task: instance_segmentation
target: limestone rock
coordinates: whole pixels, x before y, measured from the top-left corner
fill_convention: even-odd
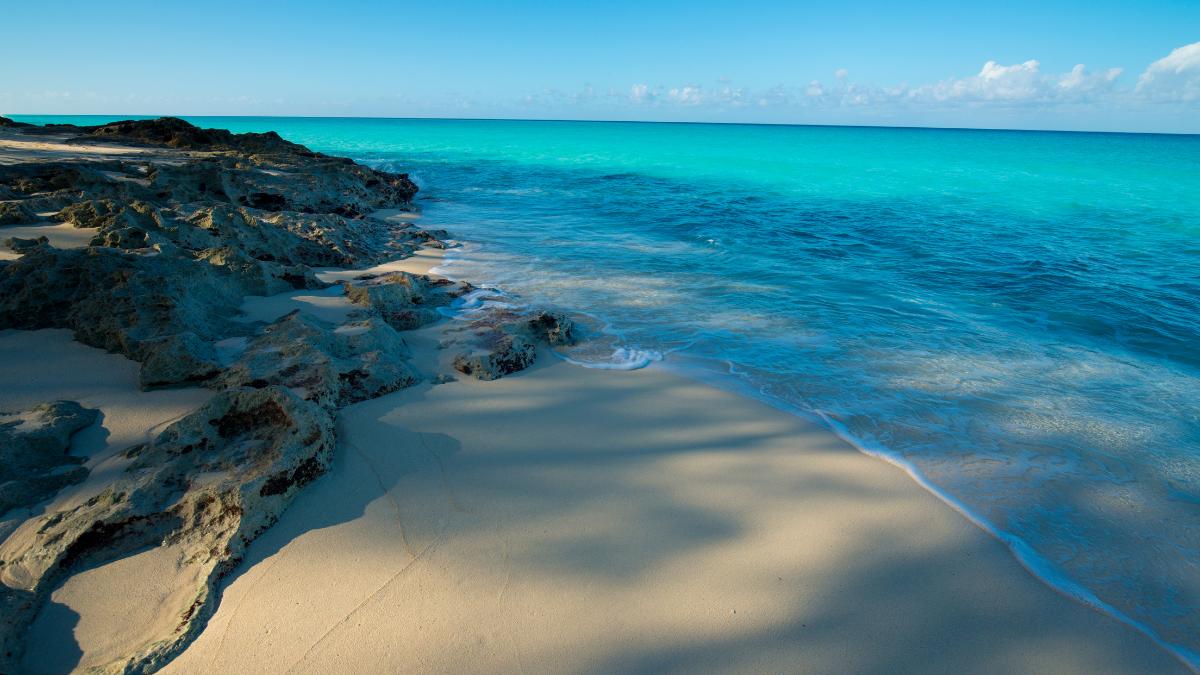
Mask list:
[[[0,547],[0,671],[11,672],[20,659],[22,634],[56,584],[80,566],[101,564],[147,547],[171,544],[183,548],[186,564],[195,567],[199,580],[192,605],[178,617],[178,627],[109,667],[124,672],[152,672],[166,663],[199,633],[216,606],[216,582],[242,558],[247,544],[276,519],[299,489],[325,472],[335,443],[332,419],[324,410],[279,387],[222,392],[193,413],[171,425],[149,444],[129,450],[129,468],[106,489],[92,498],[25,522]]]
[[[295,311],[266,327],[262,333],[251,341],[240,360],[231,365],[218,379],[221,386],[252,386],[282,385],[323,406],[333,408],[379,396],[414,384],[418,380],[407,364],[408,350],[402,339],[389,325],[373,317],[334,328],[325,323]]]
[[[453,360],[454,368],[464,374],[483,380],[492,380],[527,368],[536,360],[538,342],[553,346],[572,345],[577,339],[574,323],[561,312],[537,311],[528,314],[505,308],[494,308],[482,311],[462,328],[452,332],[458,334],[452,341],[464,349]]]
[[[380,275],[367,275],[358,279],[355,284],[343,283],[347,299],[352,303],[361,307],[373,309],[389,324],[398,331],[412,330],[437,321],[441,317],[436,308],[448,305],[455,299],[472,290],[470,285],[422,275],[415,275],[404,272],[393,272]]]
[[[539,311],[525,323],[534,336],[552,346],[568,346],[576,344],[577,340],[574,322],[561,312]]]
[[[18,412],[0,412],[0,515],[20,506],[30,506],[46,499],[63,487],[81,481],[89,473],[81,465],[84,460],[67,455],[71,437],[77,432],[92,425],[99,417],[99,411],[85,408],[73,401],[56,401]]]
[[[0,269],[0,329],[71,328],[81,343],[124,354],[137,362],[144,359],[143,343],[190,330],[208,339],[227,331],[251,281],[228,271],[185,256],[166,253],[150,256],[131,254],[117,249],[97,248],[61,250],[38,246]]]
[[[536,346],[528,337],[519,333],[510,333],[498,328],[494,328],[477,334],[475,347],[469,351],[458,354],[453,361],[454,368],[463,374],[483,380],[493,380],[529,367],[536,360]]]
[[[212,378],[221,370],[214,348],[210,344],[189,331],[143,343],[144,357],[139,373],[140,384],[143,389],[191,384]]]
[[[38,219],[35,213],[24,204],[20,202],[12,201],[4,201],[0,203],[0,225],[20,224],[32,222]]]
[[[39,246],[48,245],[49,239],[44,236],[40,236],[35,239],[14,237],[3,239],[4,246],[17,253],[25,253]]]

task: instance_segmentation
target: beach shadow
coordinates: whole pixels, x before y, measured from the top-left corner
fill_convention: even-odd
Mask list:
[[[73,633],[80,622],[80,615],[68,606],[54,601],[49,601],[43,607],[29,630],[37,632],[45,638],[35,648],[27,649],[22,659],[22,672],[32,675],[58,675],[72,672],[80,663],[83,657],[82,650]]]

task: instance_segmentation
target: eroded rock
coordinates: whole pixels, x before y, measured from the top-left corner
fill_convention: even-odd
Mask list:
[[[454,332],[458,335],[451,342],[463,350],[454,357],[453,365],[460,373],[484,380],[492,380],[526,369],[536,361],[538,342],[551,346],[573,345],[576,340],[574,323],[562,313],[539,311],[528,314],[505,308],[494,308],[480,311],[476,318]]]
[[[415,275],[404,272],[392,272],[387,274],[363,276],[354,283],[343,283],[347,299],[353,304],[374,310],[389,324],[398,331],[412,330],[434,322],[440,318],[437,308],[449,305],[456,299],[474,289],[468,284],[458,283],[443,279],[437,279],[424,275]]]
[[[192,604],[178,616],[177,628],[108,667],[122,672],[149,672],[162,666],[196,636],[215,608],[217,581],[241,559],[247,544],[276,519],[299,489],[325,472],[335,443],[332,419],[323,409],[280,387],[224,391],[193,413],[166,428],[153,442],[129,450],[130,465],[106,490],[89,499],[26,521],[0,547],[0,672],[13,672],[21,654],[21,636],[53,588],[78,567],[104,563],[150,546],[175,545],[184,551],[184,564],[193,568],[199,581]]]
[[[252,386],[282,385],[290,388],[306,399],[332,409],[378,396],[415,384],[417,378],[407,364],[408,350],[402,339],[389,325],[372,316],[336,328],[295,311],[265,328],[261,334],[252,339],[242,356],[219,377],[218,384],[225,386]]]
[[[89,472],[82,465],[83,459],[67,455],[72,435],[94,424],[99,417],[99,410],[85,408],[73,401],[55,401],[22,411],[0,412],[0,515],[18,507],[31,506],[48,498],[63,487],[80,482]]]

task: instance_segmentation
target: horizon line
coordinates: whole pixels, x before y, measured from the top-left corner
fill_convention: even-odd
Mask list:
[[[554,122],[634,124],[748,126],[883,129],[943,131],[980,131],[1003,132],[1179,136],[1190,137],[1200,136],[1200,132],[1134,131],[988,127],[815,123],[756,122],[712,121],[680,121],[617,119],[540,118],[498,117],[386,116],[360,115],[262,115],[240,114],[161,114],[127,113],[114,114],[102,113],[9,113],[0,115],[14,119],[20,117],[97,117],[131,119],[136,118],[153,119],[165,117],[190,118],[310,119],[315,120],[385,120],[408,121],[467,121],[490,122]]]

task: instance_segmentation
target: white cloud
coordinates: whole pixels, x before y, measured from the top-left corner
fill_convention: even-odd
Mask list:
[[[1122,68],[1089,69],[1080,63],[1065,71],[1047,71],[1036,58],[1008,64],[989,59],[975,73],[929,83],[873,85],[854,82],[845,68],[834,70],[832,79],[811,80],[804,84],[782,84],[760,89],[741,87],[724,75],[710,84],[634,84],[626,90],[593,91],[590,87],[579,93],[552,97],[561,105],[587,103],[618,117],[630,115],[629,106],[651,109],[643,114],[660,119],[706,118],[723,119],[918,121],[960,122],[965,112],[973,123],[986,119],[990,124],[1019,124],[1026,118],[1053,125],[1076,118],[1085,108],[1111,119],[1140,120],[1157,114],[1177,129],[1195,130],[1196,124],[1187,121],[1200,104],[1200,43],[1184,46],[1150,65],[1135,83],[1123,77]],[[545,104],[545,97],[535,96],[535,103]]]
[[[687,106],[696,106],[706,102],[707,98],[699,86],[688,85],[682,87],[669,89],[667,93],[667,99],[675,103]]]
[[[1174,49],[1169,55],[1154,62],[1141,74],[1136,89],[1137,93],[1150,99],[1161,101],[1193,101],[1200,100],[1200,41]]]
[[[1088,74],[1083,64],[1077,64],[1070,72],[1060,77],[1058,83],[1059,89],[1070,92],[1087,92],[1107,88],[1123,73],[1123,68],[1111,68],[1103,72]]]

